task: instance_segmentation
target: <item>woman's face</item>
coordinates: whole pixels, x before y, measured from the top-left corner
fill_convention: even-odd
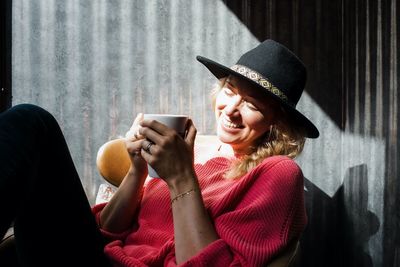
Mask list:
[[[215,102],[215,113],[217,121],[217,134],[220,140],[224,143],[231,145],[236,155],[248,154],[251,150],[251,146],[255,145],[257,139],[267,132],[274,121],[276,110],[276,104],[271,101],[251,95],[254,90],[251,90],[251,85],[247,82],[230,76],[217,94]]]

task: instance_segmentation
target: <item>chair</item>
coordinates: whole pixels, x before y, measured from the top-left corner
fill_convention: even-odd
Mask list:
[[[299,241],[296,240],[291,243],[290,243],[288,247],[274,258],[267,266],[268,267],[295,267],[300,266],[300,255],[301,257],[300,249],[300,245]]]
[[[13,228],[10,228],[3,238],[0,242],[0,265],[3,266],[13,267],[17,267],[20,265],[17,261],[17,254],[15,244],[15,240],[13,232]]]

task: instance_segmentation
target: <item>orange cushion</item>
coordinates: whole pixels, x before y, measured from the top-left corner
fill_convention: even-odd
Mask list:
[[[98,151],[96,161],[97,167],[101,175],[110,183],[118,187],[126,175],[129,170],[131,163],[129,155],[126,149],[126,146],[123,138],[119,138],[107,142],[100,147]]]
[[[123,138],[119,138],[107,142],[100,147],[97,154],[96,164],[99,171],[106,181],[118,187],[129,170],[131,163],[129,155],[126,149],[126,146]],[[219,141],[216,135],[198,135],[196,138],[196,145],[201,146],[207,147]]]

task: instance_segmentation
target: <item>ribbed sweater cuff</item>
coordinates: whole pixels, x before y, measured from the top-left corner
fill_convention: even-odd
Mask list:
[[[100,215],[102,210],[105,206],[108,203],[102,203],[92,207],[92,213],[94,214],[97,224],[99,227],[101,232],[104,237],[110,240],[123,240],[131,231],[131,229],[127,229],[126,231],[119,233],[110,232],[105,230],[101,227],[100,220]]]
[[[180,266],[185,267],[194,266],[198,267],[205,266],[203,267],[222,266],[228,266],[232,263],[233,259],[233,255],[229,247],[224,240],[220,239],[213,242],[203,249],[196,255]]]

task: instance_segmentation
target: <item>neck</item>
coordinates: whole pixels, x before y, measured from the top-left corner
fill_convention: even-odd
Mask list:
[[[233,146],[225,143],[221,143],[220,148],[217,150],[224,155],[231,157],[239,158],[249,154],[252,152],[249,153],[249,150],[240,149],[236,148]]]

